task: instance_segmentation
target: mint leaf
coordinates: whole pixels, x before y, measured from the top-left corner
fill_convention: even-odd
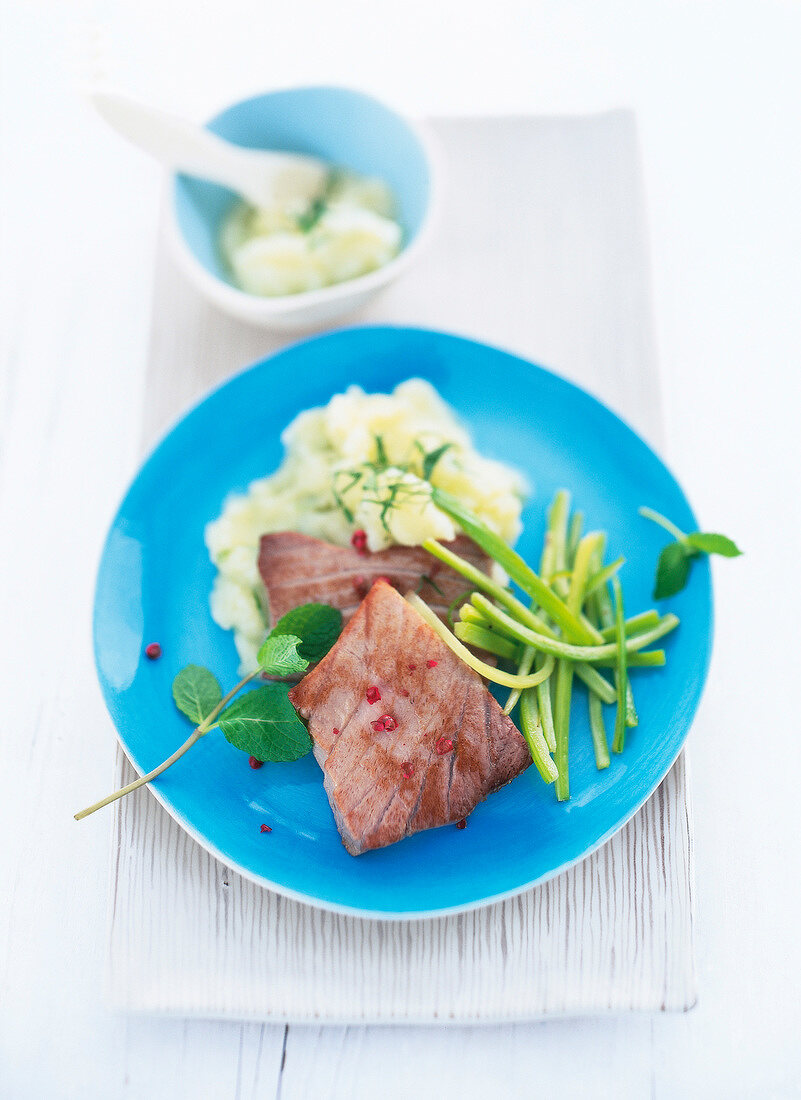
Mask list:
[[[452,447],[453,443],[447,442],[436,449],[426,454],[423,461],[423,478],[429,482],[437,464],[446,451]]]
[[[194,665],[188,665],[175,676],[172,686],[172,692],[175,703],[179,710],[191,720],[195,725],[199,725],[218,704],[222,698],[222,690],[215,676],[205,667]]]
[[[298,607],[284,615],[276,624],[270,636],[289,635],[300,638],[299,655],[310,663],[318,663],[335,643],[342,629],[342,616],[340,611],[326,604],[309,603]]]
[[[724,535],[713,533],[694,532],[687,535],[685,540],[688,545],[699,551],[709,554],[713,553],[728,557],[740,556],[742,552],[731,539]]]
[[[655,599],[663,599],[676,594],[684,588],[688,578],[690,567],[690,563],[693,552],[688,550],[682,542],[676,541],[669,544],[661,551],[657,565],[655,584],[653,595]]]
[[[269,684],[242,695],[223,711],[218,720],[220,728],[230,744],[261,761],[274,762],[290,762],[305,756],[312,748],[311,738],[305,726],[298,717],[288,697],[288,686],[283,684]]]
[[[258,662],[263,671],[272,676],[292,676],[305,671],[308,667],[309,662],[298,654],[298,647],[301,643],[301,639],[293,634],[281,635],[270,634],[258,652]]]

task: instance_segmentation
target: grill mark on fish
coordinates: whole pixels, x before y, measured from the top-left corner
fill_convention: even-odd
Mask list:
[[[523,771],[531,762],[525,741],[485,688],[480,678],[457,658],[393,587],[381,582],[373,587],[331,651],[289,694],[300,714],[308,720],[317,760],[323,770],[325,789],[346,848],[354,855],[392,843],[420,830],[452,823],[468,815],[479,801]],[[392,714],[398,723],[397,731],[372,731],[370,719],[381,711]],[[447,756],[436,753],[436,741],[442,735],[452,737],[455,746]],[[382,693],[382,703],[372,706],[366,702],[366,688],[374,683]],[[410,777],[403,776],[403,764],[407,759],[414,769]],[[331,735],[333,725],[341,730],[336,740]]]

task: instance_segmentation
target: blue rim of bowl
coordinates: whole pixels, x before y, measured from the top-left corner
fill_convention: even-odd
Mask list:
[[[410,265],[428,244],[438,221],[441,209],[444,174],[444,158],[435,135],[426,122],[409,117],[385,101],[344,85],[308,85],[288,89],[278,88],[228,104],[203,124],[208,126],[227,110],[260,99],[262,95],[285,90],[300,91],[350,91],[373,100],[402,119],[415,136],[424,152],[429,174],[429,196],[422,222],[413,239],[389,263],[365,275],[328,286],[291,295],[270,297],[251,294],[214,276],[201,264],[188,246],[177,220],[175,198],[176,173],[169,174],[166,182],[167,230],[169,241],[185,272],[205,296],[227,305],[241,316],[247,312],[254,316],[280,316],[376,291],[395,279]]]
[[[605,844],[631,820],[654,794],[674,766],[684,747],[697,712],[707,679],[712,655],[714,632],[714,595],[710,576],[709,629],[701,666],[687,710],[686,728],[676,752],[663,769],[647,794],[580,855],[531,880],[510,889],[469,902],[433,909],[397,912],[366,909],[328,901],[297,891],[231,863],[230,857],[212,843],[198,830],[153,785],[146,788],[181,827],[203,848],[222,864],[230,867],[244,878],[289,899],[323,911],[356,918],[392,922],[436,919],[473,911],[513,898],[560,875],[581,863]],[[111,695],[101,677],[97,627],[99,614],[98,595],[110,537],[126,507],[129,496],[144,469],[156,459],[159,451],[173,431],[212,396],[241,377],[262,369],[274,359],[298,346],[365,329],[392,332],[416,332],[446,336],[468,343],[478,343],[509,356],[529,368],[557,378],[599,405],[619,422],[623,429],[640,443],[645,442],[635,429],[596,395],[557,372],[533,362],[505,348],[456,333],[417,326],[391,325],[356,325],[293,341],[277,351],[231,375],[207,391],[174,419],[140,465],[130,482],[108,529],[96,575],[93,615],[93,650],[98,679],[107,709],[111,715]],[[658,460],[667,477],[687,501],[693,521],[697,525],[695,514],[683,489],[668,467],[650,445],[646,444]],[[143,774],[116,724],[112,719],[118,741],[138,776]]]

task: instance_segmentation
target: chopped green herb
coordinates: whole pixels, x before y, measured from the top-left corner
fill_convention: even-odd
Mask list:
[[[453,445],[451,442],[446,442],[434,450],[425,454],[423,461],[422,473],[425,480],[430,482],[432,475],[437,464],[442,457]]]
[[[328,199],[324,194],[315,198],[304,212],[298,216],[297,221],[298,228],[304,233],[308,233],[316,226],[328,207]]]

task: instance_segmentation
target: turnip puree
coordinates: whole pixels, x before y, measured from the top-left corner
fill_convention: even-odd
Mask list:
[[[293,295],[353,279],[382,267],[399,253],[402,242],[402,229],[395,218],[394,199],[386,185],[378,180],[337,172],[331,175],[324,195],[311,204],[301,201],[291,201],[265,208],[256,208],[244,202],[236,203],[224,221],[220,238],[221,252],[235,284],[248,293],[267,297]]]

